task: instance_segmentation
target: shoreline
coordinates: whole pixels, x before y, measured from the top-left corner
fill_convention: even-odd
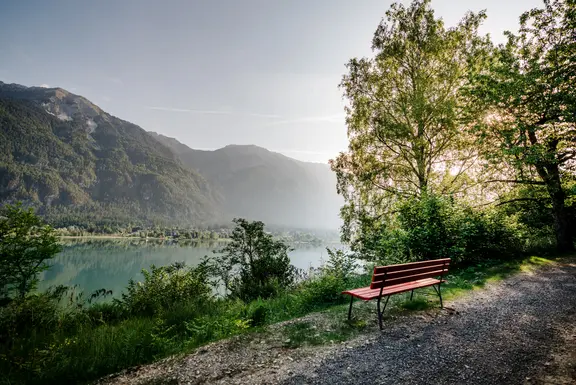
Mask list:
[[[228,241],[230,238],[219,238],[215,239],[203,238],[196,238],[192,239],[188,238],[172,238],[164,237],[166,238],[154,237],[146,237],[146,238],[126,236],[116,235],[85,235],[81,236],[58,236],[58,238],[63,239],[115,239],[138,240],[159,240],[166,241],[170,240],[175,241]]]
[[[171,241],[187,243],[200,242],[204,243],[209,242],[230,242],[232,238],[219,238],[215,239],[207,238],[196,238],[192,239],[188,238],[169,238],[149,237],[145,238],[116,235],[84,235],[82,236],[56,236],[60,239],[67,240],[80,240],[84,239],[88,240],[97,239],[123,240],[154,241]],[[324,241],[317,245],[312,242],[296,241],[286,241],[286,243],[294,245],[311,245],[316,246],[325,245],[323,246],[341,245],[341,243],[336,241]]]

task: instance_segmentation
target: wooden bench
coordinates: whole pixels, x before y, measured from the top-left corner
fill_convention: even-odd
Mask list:
[[[383,329],[382,320],[382,316],[388,302],[390,295],[411,291],[410,301],[412,300],[415,289],[433,286],[440,299],[440,305],[442,309],[443,307],[441,292],[441,283],[445,282],[442,277],[448,272],[450,262],[450,258],[385,266],[378,266],[374,268],[371,284],[367,287],[344,291],[342,294],[346,294],[351,296],[348,319],[351,319],[352,305],[354,297],[367,301],[373,299],[377,299],[377,306],[379,325],[381,330]],[[380,304],[382,297],[386,297],[384,308],[380,310]]]

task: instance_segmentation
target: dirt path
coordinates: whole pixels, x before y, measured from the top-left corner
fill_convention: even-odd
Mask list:
[[[523,273],[445,304],[454,310],[418,312],[396,319],[387,319],[383,333],[373,329],[346,343],[310,348],[284,349],[280,340],[247,341],[241,338],[211,345],[187,357],[143,367],[135,372],[110,379],[109,384],[392,384],[576,384],[576,259],[572,258],[551,266],[543,267],[532,273]]]

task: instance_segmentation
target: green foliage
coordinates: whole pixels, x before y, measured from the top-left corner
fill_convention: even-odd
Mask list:
[[[355,274],[359,266],[358,262],[353,255],[341,249],[333,250],[329,248],[325,248],[328,254],[328,259],[322,269],[322,270],[325,275],[332,276],[345,283],[349,281]]]
[[[230,242],[221,251],[224,256],[211,260],[212,270],[216,272],[222,280],[231,297],[243,299],[246,303],[259,297],[266,298],[276,295],[280,291],[285,289],[293,283],[295,278],[295,270],[290,261],[287,254],[289,247],[281,241],[274,240],[271,234],[265,232],[263,223],[258,221],[250,222],[244,219],[234,219],[236,226],[232,233]]]
[[[487,41],[478,37],[477,30],[485,17],[484,13],[468,13],[454,28],[446,28],[442,20],[436,18],[428,0],[417,0],[406,6],[394,3],[377,29],[372,40],[373,58],[351,59],[347,66],[348,72],[342,79],[341,87],[349,104],[346,108],[349,142],[348,150],[330,163],[338,178],[338,191],[347,201],[341,212],[344,222],[342,240],[355,241],[372,222],[381,220],[399,200],[427,193],[449,193],[461,190],[466,180],[466,170],[475,150],[460,129],[462,111],[466,106],[466,101],[459,94],[459,89],[465,83],[469,69],[477,65]],[[457,167],[461,171],[453,175],[446,171]]]
[[[483,155],[495,175],[506,175],[503,182],[531,187],[546,186],[547,199],[551,202],[557,245],[561,251],[574,250],[573,236],[570,230],[570,213],[566,203],[567,194],[565,180],[573,178],[573,160],[576,156],[576,135],[576,117],[573,112],[576,108],[576,90],[574,86],[576,69],[576,3],[572,0],[544,0],[544,7],[526,12],[520,17],[520,28],[517,34],[507,32],[508,42],[492,49],[491,57],[480,70],[469,73],[472,83],[469,91],[474,97],[473,105],[480,118],[475,121],[475,133]]]
[[[370,248],[366,254],[360,252],[359,256],[369,260],[378,261],[385,264],[451,257],[456,263],[481,261],[497,255],[502,258],[519,254],[523,249],[518,228],[515,222],[496,211],[479,212],[468,207],[456,204],[452,199],[427,194],[420,198],[409,199],[398,205],[398,213],[394,220],[382,226],[367,239],[366,246]]]
[[[250,322],[251,326],[261,326],[265,324],[266,322],[267,315],[269,311],[269,309],[264,305],[259,305],[254,307],[250,310],[249,317]]]
[[[211,293],[211,289],[208,283],[208,269],[205,263],[195,267],[187,267],[182,263],[175,263],[169,266],[157,267],[152,264],[150,271],[143,269],[144,282],[130,281],[121,299],[117,301],[120,306],[132,315],[149,316],[156,315],[193,300],[199,303],[209,300]]]
[[[58,253],[61,249],[54,232],[52,228],[43,224],[39,217],[35,215],[33,209],[25,209],[19,204],[15,205],[5,205],[0,212],[0,303],[16,296],[22,298],[35,289],[39,274],[48,268],[47,261]]]

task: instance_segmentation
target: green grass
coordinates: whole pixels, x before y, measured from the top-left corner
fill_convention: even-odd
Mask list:
[[[528,272],[533,271],[536,267],[553,263],[553,260],[535,256],[514,260],[504,261],[494,260],[484,261],[474,265],[457,269],[451,272],[446,278],[447,282],[443,287],[443,298],[450,299],[455,297],[468,291],[482,288],[488,283],[500,281],[504,279],[520,272]]]
[[[16,345],[9,347],[0,345],[0,384],[40,384],[85,383],[103,376],[132,366],[145,364],[170,355],[190,352],[206,343],[238,335],[264,331],[266,326],[320,312],[319,316],[307,317],[289,323],[279,328],[284,347],[314,346],[342,342],[368,330],[378,330],[374,300],[367,303],[355,300],[352,321],[348,323],[347,314],[349,297],[339,294],[343,289],[367,286],[371,276],[363,275],[344,283],[328,276],[306,283],[296,290],[281,293],[277,297],[245,304],[239,301],[219,300],[199,308],[197,303],[182,304],[154,317],[141,317],[105,322],[85,322],[74,319],[76,327],[71,327],[62,320],[56,322],[55,330],[45,335],[36,333],[16,341]],[[448,300],[520,272],[529,272],[539,266],[552,263],[549,259],[532,257],[513,261],[487,261],[471,266],[455,269],[446,277],[447,281],[442,290],[444,299]],[[409,300],[410,293],[392,296],[384,317],[389,317],[403,312],[420,311],[439,306],[435,291],[429,288],[416,291],[413,302]]]
[[[346,304],[329,306],[322,311],[323,317],[318,317],[314,322],[306,321],[293,323],[285,326],[283,332],[286,339],[285,346],[290,348],[309,345],[319,345],[336,342],[342,342],[360,333],[370,325],[374,331],[378,328],[374,301],[363,302],[359,301],[354,301],[353,316],[351,321],[347,321],[348,300]],[[551,259],[533,256],[527,258],[506,261],[492,260],[465,267],[456,268],[446,277],[447,283],[442,285],[443,300],[449,300],[484,287],[489,283],[497,282],[520,272],[531,272],[537,267],[553,263]],[[414,292],[414,297],[410,301],[410,292],[395,295],[391,296],[384,315],[385,319],[406,312],[421,311],[438,308],[439,300],[433,288],[423,288]],[[354,287],[362,287],[368,285],[370,277],[366,276]]]

